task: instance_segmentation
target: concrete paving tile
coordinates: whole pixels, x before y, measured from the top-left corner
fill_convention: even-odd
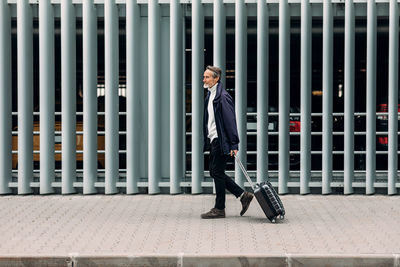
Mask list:
[[[279,255],[296,254],[319,255],[350,254],[364,255],[369,254],[400,254],[400,196],[329,196],[309,195],[305,196],[291,195],[281,196],[288,216],[274,225],[266,219],[256,201],[253,201],[244,217],[239,216],[240,204],[231,194],[227,196],[227,218],[215,220],[201,220],[200,213],[210,210],[216,197],[212,195],[157,195],[153,196],[143,195],[128,196],[124,195],[103,196],[98,195],[90,196],[73,195],[69,196],[12,196],[0,197],[0,257],[11,255],[56,255],[83,254],[99,256],[106,255],[137,255],[148,254],[177,255],[181,253],[192,255]]]

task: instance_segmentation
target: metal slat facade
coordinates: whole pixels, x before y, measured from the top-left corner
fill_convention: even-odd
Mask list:
[[[17,23],[19,26],[17,29],[17,48],[18,54],[17,58],[18,64],[18,145],[18,194],[28,194],[32,192],[30,185],[30,183],[33,179],[33,115],[32,117],[33,109],[33,36],[32,9],[27,0],[19,0],[17,3]]]
[[[40,161],[42,165],[40,169],[40,194],[49,194],[55,192],[51,185],[54,180],[55,172],[54,142],[55,138],[54,132],[55,126],[55,118],[54,114],[55,110],[55,93],[54,88],[55,82],[54,67],[55,63],[54,58],[54,23],[52,23],[54,20],[53,10],[49,0],[43,0],[39,6],[39,40],[40,70],[40,76],[39,80],[40,88],[39,92],[41,109],[40,112],[40,139]]]
[[[98,126],[97,119],[97,93],[96,89],[97,79],[97,44],[96,40],[97,36],[96,10],[92,0],[83,2],[83,14],[82,18],[83,24],[83,41],[82,45],[83,55],[83,126],[84,161],[85,163],[83,167],[83,194],[91,194],[96,193],[95,182],[97,179],[97,148],[98,144],[97,139],[97,130]]]
[[[353,193],[352,183],[354,175],[354,103],[355,96],[354,91],[354,55],[355,51],[354,38],[355,23],[354,22],[354,4],[352,0],[346,2],[345,11],[345,65],[344,69],[345,73],[345,87],[350,89],[345,91],[345,114],[344,119],[345,123],[344,134],[344,193],[349,194]]]
[[[300,185],[300,194],[308,194],[310,191],[309,184],[311,173],[311,90],[312,92],[311,83],[311,70],[312,72],[311,63],[311,53],[312,49],[311,36],[311,27],[310,4],[308,0],[303,0],[301,4],[301,90],[301,132],[301,144],[300,148],[301,152],[301,157],[300,159],[303,164],[301,164]]]
[[[12,109],[11,105],[12,101],[11,86],[11,81],[10,77],[12,72],[11,67],[11,22],[10,9],[6,1],[1,1],[0,4],[0,79],[0,129],[2,129],[0,132],[0,194],[6,194],[10,193],[9,182],[11,181],[12,171],[12,152],[11,154],[12,146]]]
[[[398,0],[373,1],[295,0],[278,1],[266,0],[162,0],[158,1],[94,0],[0,0],[0,194],[40,194],[149,193],[212,193],[213,183],[208,171],[208,153],[203,153],[203,95],[202,76],[206,65],[219,65],[224,72],[223,82],[235,100],[239,134],[241,140],[239,154],[255,181],[260,182],[269,179],[281,193],[334,193],[397,194],[400,184],[398,167],[399,103],[398,75],[399,23]],[[231,160],[226,172],[242,186],[249,186]]]

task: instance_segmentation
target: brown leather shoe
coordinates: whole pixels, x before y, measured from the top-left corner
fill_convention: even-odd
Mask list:
[[[224,209],[222,210],[215,208],[214,208],[209,211],[209,212],[202,214],[201,213],[201,218],[204,219],[212,219],[221,218],[225,218],[225,211]]]
[[[240,216],[243,216],[246,211],[247,211],[250,204],[254,196],[254,194],[249,192],[245,191],[240,200],[242,204],[242,209],[240,213]]]

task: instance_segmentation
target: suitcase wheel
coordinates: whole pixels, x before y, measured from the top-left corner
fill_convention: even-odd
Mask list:
[[[280,215],[281,216],[279,217],[282,221],[284,219],[284,215]]]
[[[271,223],[275,223],[276,221],[276,219],[274,217],[271,221]]]

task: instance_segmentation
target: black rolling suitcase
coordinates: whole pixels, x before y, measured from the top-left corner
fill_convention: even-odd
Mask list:
[[[254,185],[239,158],[235,156],[237,162],[251,186],[254,192],[255,196],[266,216],[272,223],[276,222],[276,218],[284,219],[285,211],[284,207],[281,201],[279,196],[274,189],[270,182],[263,182],[259,184]]]

